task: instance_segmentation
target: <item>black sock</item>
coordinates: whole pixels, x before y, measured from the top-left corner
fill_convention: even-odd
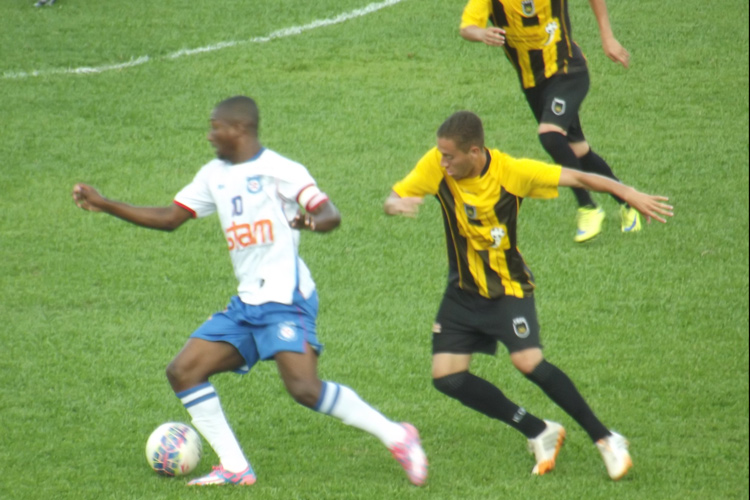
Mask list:
[[[588,153],[579,159],[581,167],[584,171],[601,175],[616,180],[620,181],[614,174],[611,168],[606,161],[591,149],[590,149]],[[620,204],[625,204],[624,200],[615,195],[610,195]]]
[[[583,170],[581,163],[571,148],[566,138],[563,134],[556,132],[546,132],[539,135],[539,139],[543,147],[556,163],[565,167],[572,168],[578,170]],[[596,204],[587,190],[580,188],[571,188],[580,207],[595,207]]]
[[[552,400],[575,420],[589,435],[594,442],[610,434],[609,430],[600,422],[577,389],[571,379],[561,370],[544,359],[530,374],[526,375],[528,379],[538,385]]]
[[[536,437],[546,428],[546,424],[541,420],[509,400],[500,390],[489,382],[465,371],[434,379],[433,384],[436,389],[452,398],[456,399],[464,405],[488,416],[501,421],[520,431],[528,438]]]

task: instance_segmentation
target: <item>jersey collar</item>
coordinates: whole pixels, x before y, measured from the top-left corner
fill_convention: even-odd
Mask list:
[[[491,161],[491,156],[489,150],[485,147],[486,162],[480,174],[480,177],[484,176],[487,172],[489,169]]]

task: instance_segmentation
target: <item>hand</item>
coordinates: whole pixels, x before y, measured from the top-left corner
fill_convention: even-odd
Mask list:
[[[72,196],[77,206],[85,210],[95,212],[100,212],[104,199],[98,192],[97,190],[92,187],[85,184],[79,184],[81,183],[75,185],[72,192]]]
[[[505,32],[503,29],[495,27],[489,27],[483,30],[481,37],[481,41],[487,45],[499,47],[505,45]]]
[[[607,38],[602,41],[603,49],[608,58],[617,63],[621,64],[627,69],[629,66],[630,53],[614,38]]]
[[[406,197],[402,198],[398,197],[393,197],[388,200],[389,208],[388,213],[392,215],[402,215],[413,218],[417,216],[419,210],[419,206],[424,202],[423,198],[415,197]]]
[[[300,230],[304,229],[308,229],[313,232],[315,228],[315,222],[313,218],[309,213],[303,212],[299,210],[294,218],[290,223],[290,225],[292,228]]]
[[[652,218],[662,223],[666,223],[666,220],[658,214],[671,217],[673,216],[673,206],[662,203],[669,200],[667,197],[650,195],[636,191],[633,195],[628,197],[627,202],[630,206],[634,208],[644,216],[649,224]]]

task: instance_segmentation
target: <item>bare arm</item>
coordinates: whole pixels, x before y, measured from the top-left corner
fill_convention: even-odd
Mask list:
[[[188,210],[174,204],[164,207],[143,207],[135,206],[102,197],[95,188],[84,184],[75,184],[72,195],[76,205],[85,210],[95,212],[104,212],[137,225],[144,227],[166,231],[172,231],[176,229],[193,216]]]
[[[626,49],[622,46],[614,36],[609,19],[608,11],[605,0],[589,0],[591,8],[597,20],[603,49],[608,58],[615,62],[622,64],[626,69],[629,65],[629,61],[630,55]]]
[[[486,45],[493,46],[501,46],[505,44],[505,31],[500,28],[494,27],[489,27],[483,28],[473,25],[469,25],[461,29],[460,32],[461,37],[468,41],[485,43]]]
[[[327,232],[331,231],[339,226],[341,221],[340,213],[330,200],[323,203],[311,212],[305,212],[299,211],[294,219],[290,223],[291,227],[301,230],[304,229],[317,232]]]
[[[583,188],[594,191],[613,194],[623,199],[631,206],[640,212],[650,222],[651,218],[663,223],[667,222],[661,215],[673,217],[673,207],[662,202],[669,201],[667,197],[646,194],[612,179],[598,175],[583,172],[563,167],[558,186]]]
[[[403,215],[409,217],[416,217],[420,206],[423,202],[423,199],[418,197],[400,197],[395,191],[391,191],[390,195],[385,201],[383,209],[387,215]]]

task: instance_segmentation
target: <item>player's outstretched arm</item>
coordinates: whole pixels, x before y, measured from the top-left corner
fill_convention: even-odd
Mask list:
[[[176,229],[193,216],[188,210],[173,204],[166,207],[139,207],[108,199],[100,195],[96,189],[85,184],[76,184],[73,189],[72,196],[77,206],[85,210],[95,212],[104,212],[137,225],[158,230],[171,231]]]
[[[603,49],[608,58],[615,62],[622,64],[626,69],[629,65],[630,54],[618,41],[614,36],[611,26],[608,12],[605,0],[589,0],[590,5],[598,23]]]
[[[424,202],[423,198],[415,197],[400,197],[396,192],[392,191],[385,201],[383,209],[387,215],[401,215],[409,217],[414,217],[418,214],[419,206]]]
[[[291,227],[301,230],[304,229],[317,232],[327,232],[336,228],[340,225],[341,219],[340,213],[329,199],[317,207],[311,212],[298,212],[294,219],[290,223]]]
[[[474,25],[470,25],[460,29],[460,33],[461,37],[468,41],[485,43],[486,45],[499,47],[505,44],[505,32],[503,29],[495,27],[488,27],[484,28]]]
[[[673,216],[673,207],[663,202],[668,201],[667,197],[646,194],[612,179],[600,175],[587,173],[563,167],[560,176],[559,186],[583,188],[594,191],[613,194],[623,199],[632,207],[639,211],[650,222],[651,218],[666,224],[666,220],[663,216]]]

